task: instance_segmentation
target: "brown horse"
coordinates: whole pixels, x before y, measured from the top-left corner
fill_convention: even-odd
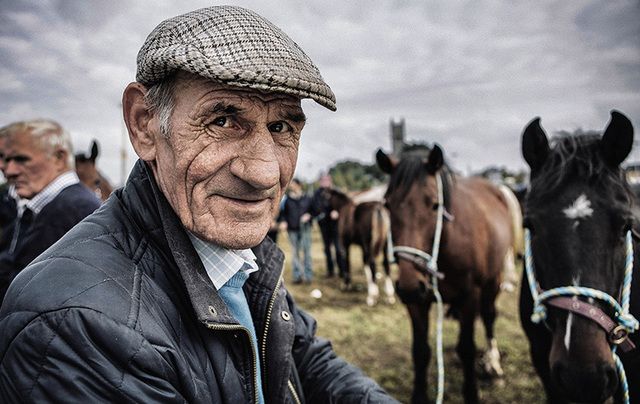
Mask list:
[[[99,154],[99,150],[97,142],[94,140],[91,146],[91,150],[89,155],[85,155],[84,153],[77,153],[75,156],[75,161],[76,171],[81,182],[91,190],[103,201],[107,199],[113,190],[112,186],[106,178],[99,171],[96,166],[96,159]]]
[[[391,175],[386,195],[386,205],[390,211],[392,235],[399,267],[399,275],[396,287],[397,293],[407,308],[412,322],[413,334],[413,358],[415,374],[412,403],[427,403],[427,367],[432,353],[427,341],[430,305],[440,296],[450,307],[449,312],[460,321],[460,332],[456,350],[462,362],[464,377],[463,395],[467,403],[477,403],[478,397],[475,369],[476,346],[474,340],[474,322],[479,313],[482,318],[489,347],[485,355],[485,370],[491,375],[502,376],[499,353],[493,330],[497,312],[495,302],[500,290],[502,273],[509,256],[513,257],[513,225],[507,201],[500,190],[485,179],[458,177],[444,163],[443,152],[437,144],[426,155],[407,155],[398,161],[379,150],[376,157],[380,168]],[[402,249],[416,252],[410,254]],[[434,276],[438,281],[437,290]]]
[[[333,210],[339,211],[338,226],[339,242],[338,261],[345,288],[350,288],[351,284],[349,246],[355,244],[362,248],[364,268],[368,286],[367,305],[372,306],[376,304],[379,296],[379,289],[376,282],[377,277],[376,268],[376,258],[383,254],[383,265],[385,273],[385,291],[388,303],[395,304],[395,294],[390,275],[390,268],[387,251],[387,237],[389,229],[389,213],[381,202],[371,201],[357,204],[345,194],[337,190],[331,189],[329,203]]]

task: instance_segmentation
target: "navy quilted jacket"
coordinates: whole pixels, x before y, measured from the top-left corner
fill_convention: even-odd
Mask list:
[[[84,402],[236,403],[255,402],[255,360],[247,332],[233,318],[216,292],[177,218],[157,187],[144,163],[138,162],[123,190],[119,190],[97,211],[74,228],[58,243],[20,273],[10,287],[0,313],[0,402]],[[336,356],[329,342],[315,336],[316,321],[298,308],[282,283],[283,253],[267,239],[254,249],[261,270],[251,275],[244,287],[256,326],[265,398],[268,403],[356,403],[393,401],[376,383]]]

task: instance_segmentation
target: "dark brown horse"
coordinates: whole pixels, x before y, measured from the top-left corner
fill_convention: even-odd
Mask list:
[[[503,268],[513,256],[513,225],[507,201],[501,191],[488,181],[480,178],[465,178],[454,175],[446,166],[441,148],[436,144],[427,155],[407,155],[398,161],[379,150],[376,157],[380,168],[391,175],[385,201],[391,215],[392,236],[399,267],[399,275],[396,287],[397,293],[407,307],[413,326],[413,357],[415,374],[412,403],[427,403],[427,367],[432,353],[427,340],[429,324],[429,310],[438,295],[433,287],[433,276],[439,278],[438,291],[444,302],[450,304],[450,311],[460,321],[460,332],[456,350],[462,362],[464,377],[463,395],[467,403],[477,403],[478,397],[475,369],[476,346],[474,340],[474,322],[479,313],[482,317],[489,347],[485,356],[485,369],[491,374],[501,376],[500,357],[493,330],[497,312],[495,302],[500,290]],[[419,251],[412,256],[399,252],[401,248]]]
[[[555,137],[549,142],[538,118],[532,121],[523,132],[522,143],[523,156],[531,168],[531,185],[525,200],[525,224],[530,234],[529,244],[531,284],[527,276],[523,278],[520,301],[520,317],[529,342],[532,362],[542,380],[549,403],[582,402],[602,402],[612,395],[621,403],[622,390],[612,348],[618,337],[605,330],[598,322],[609,318],[611,326],[628,322],[611,302],[625,302],[625,279],[632,268],[635,273],[631,280],[630,313],[637,318],[640,314],[640,300],[637,296],[640,288],[640,258],[637,241],[632,241],[632,230],[637,221],[632,193],[620,165],[630,152],[633,144],[633,128],[630,121],[619,112],[612,111],[611,120],[602,136],[595,134]],[[640,354],[637,349],[624,353],[624,344],[617,349],[629,383],[630,403],[640,402]],[[608,302],[586,288],[606,293],[613,300]],[[640,344],[637,331],[629,337],[636,345]],[[544,316],[532,317],[535,308],[543,310]],[[634,266],[627,267],[627,259],[635,254]],[[558,308],[564,300],[570,306]],[[562,290],[569,292],[569,296],[558,294]],[[599,312],[597,320],[589,316]],[[543,290],[550,299],[543,300]]]
[[[99,150],[97,142],[94,140],[92,143],[89,155],[85,155],[84,153],[76,153],[75,160],[76,171],[81,182],[91,190],[103,201],[107,199],[113,190],[112,186],[106,178],[99,171],[96,166],[96,160],[99,154]]]
[[[381,202],[371,201],[357,204],[345,194],[332,188],[329,202],[332,209],[338,211],[339,257],[338,262],[343,279],[345,288],[349,288],[351,284],[349,247],[354,244],[362,248],[364,268],[368,286],[367,305],[372,306],[376,304],[379,296],[379,289],[377,285],[376,259],[382,254],[383,258],[383,266],[385,274],[385,291],[388,303],[395,303],[395,294],[390,275],[390,268],[387,251],[387,237],[389,229],[389,214]]]

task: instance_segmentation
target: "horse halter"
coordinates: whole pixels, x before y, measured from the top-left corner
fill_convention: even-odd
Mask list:
[[[624,351],[635,349],[634,345],[627,337],[639,328],[638,320],[629,312],[630,298],[634,256],[632,230],[627,231],[625,240],[626,250],[625,273],[623,281],[621,297],[621,304],[608,294],[599,290],[586,287],[574,286],[557,287],[547,290],[542,290],[535,277],[531,247],[531,236],[529,228],[525,228],[525,269],[534,305],[531,321],[536,324],[547,319],[547,305],[575,313],[593,321],[605,330],[608,339],[612,346],[613,357],[622,383],[625,403],[629,403],[628,388],[625,372],[621,361],[615,351],[618,345]],[[604,303],[613,308],[615,314],[613,320],[597,306],[590,303],[578,300],[577,297],[585,297],[595,299]]]
[[[392,248],[393,256],[397,255],[397,257],[411,262],[417,265],[421,272],[426,275],[430,275],[432,279],[436,280],[437,286],[437,279],[444,279],[444,274],[438,271],[438,267],[437,263],[439,252],[440,242],[445,214],[442,179],[439,172],[435,175],[437,187],[437,200],[438,204],[437,211],[436,225],[432,247],[431,254],[415,247],[403,246],[395,246]],[[389,233],[389,240],[391,240],[391,236]]]

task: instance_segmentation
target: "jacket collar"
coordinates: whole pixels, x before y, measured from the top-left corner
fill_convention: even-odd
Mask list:
[[[124,204],[144,234],[149,234],[152,242],[164,251],[170,251],[186,290],[197,318],[202,322],[238,324],[218,294],[203,266],[179,219],[157,185],[150,167],[140,159],[135,165],[120,196]],[[253,274],[248,283],[253,286],[274,290],[281,275],[284,253],[267,237],[262,243],[252,249],[261,270]]]

